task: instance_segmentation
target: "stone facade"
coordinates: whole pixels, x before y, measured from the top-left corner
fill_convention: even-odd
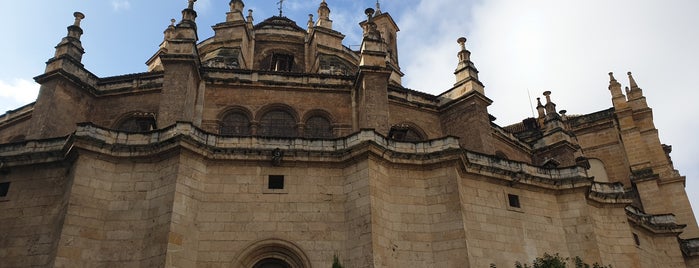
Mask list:
[[[194,0],[183,11],[181,21],[166,28],[162,45],[148,62],[149,72],[104,78],[97,77],[82,67],[80,12],[48,62],[46,72],[35,79],[42,87],[36,102],[0,116],[0,267],[331,267],[335,256],[346,267],[511,267],[517,261],[528,261],[549,252],[618,267],[695,267],[699,262],[699,229],[684,189],[685,178],[671,165],[670,146],[661,144],[642,91],[630,73],[626,92],[610,72],[611,109],[575,116],[557,110],[549,91],[538,105],[538,116],[504,128],[493,123],[487,107],[494,101],[487,98],[464,38],[460,38],[455,86],[437,97],[402,87],[396,36],[399,29],[389,14],[367,8],[362,47],[356,52],[342,45],[344,35],[332,29],[329,5],[324,1],[319,5],[317,22],[311,16],[305,29],[285,17],[275,16],[254,25],[252,11],[245,14],[243,0],[232,0],[226,21],[214,26],[215,36],[198,41]]]

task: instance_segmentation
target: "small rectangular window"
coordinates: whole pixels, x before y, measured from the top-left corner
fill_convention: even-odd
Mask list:
[[[637,234],[635,233],[633,233],[633,238],[636,246],[640,246],[640,240]]]
[[[508,199],[509,205],[510,207],[519,208],[521,207],[519,197],[518,195],[510,194],[508,194]]]
[[[5,183],[0,183],[0,197],[6,197],[9,191],[10,183],[11,182],[3,182]]]
[[[268,182],[268,189],[284,189],[284,176],[282,175],[269,175]]]

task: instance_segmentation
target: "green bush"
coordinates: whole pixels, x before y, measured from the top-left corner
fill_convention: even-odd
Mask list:
[[[611,264],[610,266],[605,266],[595,263],[591,265],[584,262],[580,257],[568,258],[561,258],[558,254],[552,255],[545,253],[543,257],[537,257],[531,265],[518,262],[514,263],[516,268],[581,268],[612,268]],[[568,266],[568,261],[571,261],[573,266]]]
[[[342,268],[344,267],[340,264],[339,257],[338,259],[337,255],[334,255],[333,257],[333,261],[332,268]]]

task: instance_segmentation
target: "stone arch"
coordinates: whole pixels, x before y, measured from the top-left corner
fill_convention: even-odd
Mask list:
[[[218,122],[219,134],[224,135],[242,135],[246,136],[252,134],[251,126],[252,114],[249,110],[241,106],[235,106],[229,108],[225,110],[217,116]]]
[[[296,137],[298,133],[298,115],[293,108],[285,104],[276,103],[265,106],[258,111],[256,115],[256,121],[259,122],[259,126],[257,134],[262,136],[279,137]]]
[[[588,175],[592,177],[594,177],[594,181],[599,182],[610,182],[606,168],[604,162],[599,159],[595,158],[590,158],[586,159],[588,160],[590,167],[588,170]]]
[[[309,258],[299,246],[291,242],[279,239],[267,239],[252,243],[242,251],[232,265],[234,267],[253,268],[264,267],[260,265],[266,262],[272,262],[279,265],[278,267],[300,268],[311,268],[311,264]]]
[[[508,156],[502,151],[501,150],[497,150],[495,153],[495,157],[499,159],[505,160],[509,160]]]
[[[334,129],[333,124],[334,120],[331,114],[324,110],[319,109],[315,109],[305,113],[302,121],[304,125],[304,136],[308,138],[334,138]]]
[[[552,169],[558,168],[559,167],[561,163],[555,159],[551,158],[549,159],[547,159],[542,165],[543,168]]]
[[[389,132],[389,138],[400,141],[413,142],[423,141],[427,139],[427,135],[425,133],[420,127],[415,124],[411,122],[401,122],[403,123],[396,124],[392,126]]]
[[[113,127],[113,129],[126,132],[132,132],[136,133],[143,132],[147,132],[152,130],[157,129],[156,118],[155,113],[137,111],[133,111],[124,114],[117,120]]]
[[[274,48],[270,48],[265,50],[260,53],[261,55],[260,59],[258,63],[259,69],[264,70],[283,72],[301,72],[300,68],[303,63],[299,61],[303,60],[302,55],[298,55],[290,50],[283,48],[276,47]]]

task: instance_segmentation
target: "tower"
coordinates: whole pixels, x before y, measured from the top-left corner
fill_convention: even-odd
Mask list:
[[[74,131],[76,123],[90,121],[90,112],[97,80],[95,76],[85,69],[82,63],[82,57],[85,52],[80,39],[83,33],[80,23],[86,16],[78,11],[74,13],[75,20],[73,25],[68,26],[68,33],[56,47],[56,51],[54,57],[48,60],[45,73],[34,78],[41,86],[31,121],[31,127],[26,135],[28,139],[46,138],[67,135]]]
[[[374,17],[374,10],[369,8],[364,11],[367,16],[367,20],[361,24],[363,28],[363,39],[360,52],[359,74],[358,81],[353,92],[354,130],[365,129],[374,129],[379,132],[387,135],[389,130],[388,89],[388,84],[392,71],[387,67],[386,56],[388,55],[386,46],[378,29],[378,25],[373,21]]]

